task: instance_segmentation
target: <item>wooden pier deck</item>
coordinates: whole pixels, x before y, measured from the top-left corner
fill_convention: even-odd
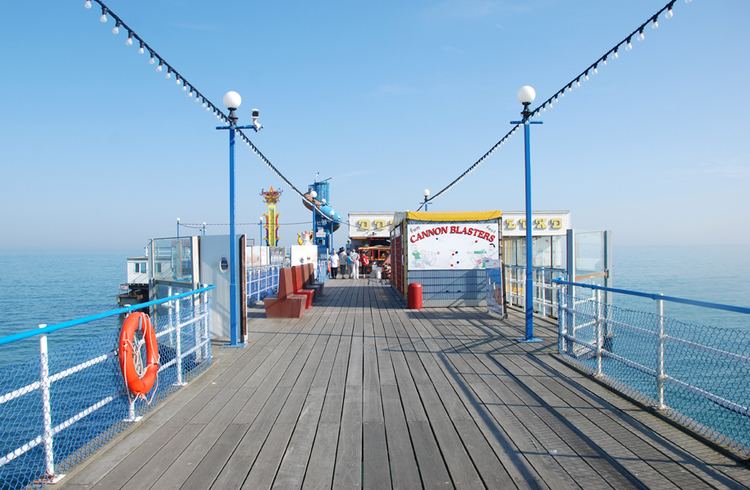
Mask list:
[[[541,321],[537,331],[544,344],[520,344],[514,341],[521,333],[522,318],[516,313],[503,322],[476,308],[405,311],[389,287],[368,286],[365,281],[337,280],[326,283],[325,296],[300,320],[250,319],[250,345],[244,349],[214,348],[215,360],[211,369],[73,471],[60,484],[65,488],[359,488],[634,488],[742,488],[750,484],[749,467],[726,456],[566,366],[554,354],[554,326]]]

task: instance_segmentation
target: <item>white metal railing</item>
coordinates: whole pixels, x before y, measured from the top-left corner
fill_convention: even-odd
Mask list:
[[[116,360],[118,331],[98,330],[100,336],[87,330],[75,333],[86,339],[85,355],[91,355],[70,367],[51,373],[49,342],[58,336],[65,337],[63,331],[49,338],[52,333],[81,326],[92,328],[92,323],[138,310],[151,309],[156,336],[160,344],[161,363],[159,370],[160,378],[171,368],[167,381],[175,381],[152,388],[152,399],[185,384],[185,374],[193,375],[197,368],[207,365],[211,358],[209,329],[210,309],[208,292],[214,287],[210,286],[162,299],[106,312],[50,326],[41,323],[39,328],[0,338],[0,349],[10,352],[24,339],[38,336],[39,375],[37,379],[0,395],[0,418],[5,434],[0,445],[0,481],[14,487],[21,487],[34,483],[53,483],[63,476],[56,463],[74,453],[91,452],[106,441],[99,427],[116,427],[118,422],[133,422],[140,419],[135,412],[145,412],[151,404],[132,398],[123,383],[108,384],[101,381],[111,379],[112,368],[119,372],[119,366]],[[25,366],[7,363],[0,368],[0,377],[6,385],[22,375],[30,376]],[[58,365],[75,358],[79,344],[65,341],[54,352]],[[68,399],[64,386],[51,396],[53,388],[75,376],[75,385],[86,387],[85,397],[77,389],[74,400]],[[102,409],[126,402],[127,406],[124,413],[119,410],[103,413]],[[29,423],[34,410],[41,412],[40,426]],[[41,444],[43,448],[43,457],[31,457],[30,452]],[[84,426],[69,435],[65,430],[86,423],[92,424],[91,430]],[[71,410],[72,400],[84,408]],[[183,349],[183,340],[189,341],[189,349]],[[53,418],[63,421],[53,425]]]
[[[557,305],[556,286],[552,281],[565,276],[565,270],[560,268],[544,267],[534,267],[534,294],[533,299],[534,311],[542,316],[557,317]],[[515,306],[524,307],[525,303],[526,266],[504,264],[506,297],[508,303]]]
[[[260,301],[265,297],[274,295],[278,290],[280,265],[270,265],[266,266],[246,267],[246,295],[248,300],[255,301]]]
[[[745,377],[750,370],[750,329],[699,325],[665,316],[665,305],[671,303],[750,316],[750,308],[741,307],[649,293],[558,280],[558,302],[560,306],[558,321],[558,351],[563,357],[615,388],[639,399],[701,434],[748,456],[750,452],[750,388]],[[604,293],[644,298],[653,301],[652,313],[619,307],[604,300]],[[573,294],[574,290],[592,292],[595,297],[579,299]]]

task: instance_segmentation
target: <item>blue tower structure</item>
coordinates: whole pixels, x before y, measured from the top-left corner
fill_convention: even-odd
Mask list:
[[[318,246],[318,252],[321,256],[333,253],[334,249],[333,240],[333,234],[340,226],[340,217],[330,205],[330,186],[327,178],[325,181],[317,181],[310,185],[306,198],[315,203],[316,210],[309,203],[305,203],[306,207],[312,211],[312,227],[314,243]]]

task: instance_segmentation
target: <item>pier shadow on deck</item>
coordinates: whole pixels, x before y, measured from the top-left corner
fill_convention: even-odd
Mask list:
[[[244,349],[213,348],[216,358],[210,370],[71,473],[62,483],[65,488],[212,488],[354,488],[402,488],[437,487],[482,488],[739,488],[750,484],[749,469],[568,367],[553,354],[556,340],[553,325],[539,320],[537,332],[544,344],[518,344],[524,319],[514,312],[503,322],[479,308],[430,309],[417,312],[404,310],[391,288],[367,285],[366,281],[334,280],[327,282],[324,296],[301,320],[250,319],[250,345]]]

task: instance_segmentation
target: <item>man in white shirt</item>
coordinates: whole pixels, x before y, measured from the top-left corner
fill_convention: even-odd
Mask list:
[[[352,260],[350,277],[355,279],[359,279],[359,254],[353,248],[350,253],[351,261]]]
[[[334,253],[333,253],[330,258],[331,276],[333,279],[336,279],[339,266],[339,258],[338,254]]]

